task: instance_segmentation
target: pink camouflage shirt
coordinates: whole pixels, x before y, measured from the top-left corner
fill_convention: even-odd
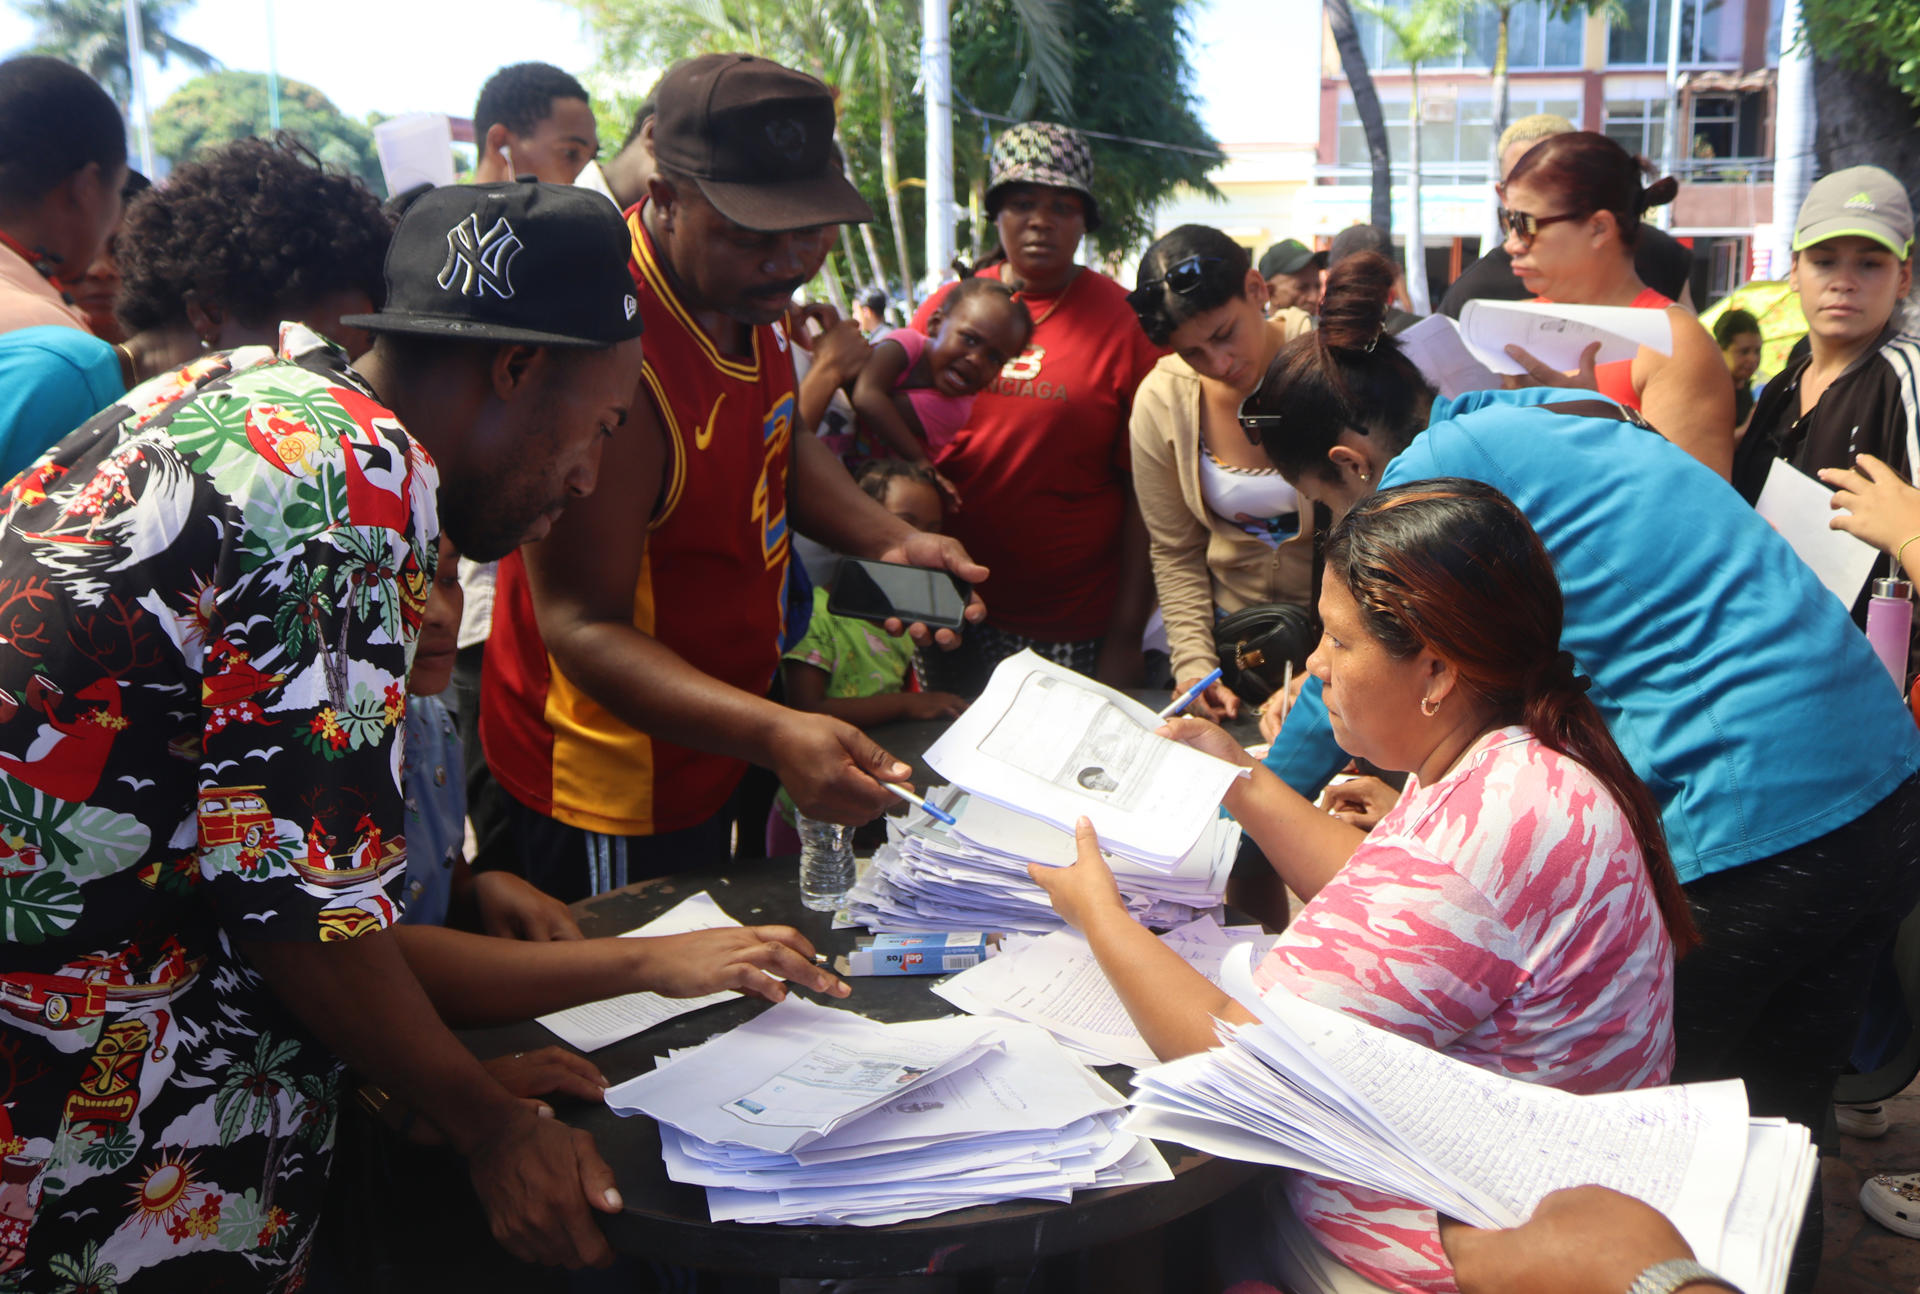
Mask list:
[[[1664,1083],[1673,1064],[1672,991],[1674,956],[1637,843],[1619,805],[1584,766],[1547,748],[1522,727],[1508,727],[1483,736],[1442,779],[1427,788],[1411,777],[1399,802],[1281,936],[1254,976],[1263,992],[1278,986],[1488,1070],[1578,1093],[1624,1090]],[[1443,1294],[1457,1289],[1430,1209],[1352,1185],[1294,1173],[1287,1188],[1294,1210],[1331,1254],[1371,1281],[1405,1294]]]

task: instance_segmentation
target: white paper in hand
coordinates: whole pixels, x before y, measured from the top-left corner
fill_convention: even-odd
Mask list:
[[[1755,507],[1757,512],[1775,528],[1828,589],[1850,610],[1880,554],[1879,550],[1848,533],[1830,528],[1832,492],[1822,483],[1800,471],[1783,459],[1775,458]]]
[[[1595,361],[1599,364],[1634,359],[1642,346],[1668,356],[1672,352],[1672,326],[1664,310],[1535,302],[1482,300],[1469,301],[1460,314],[1460,332],[1469,350],[1494,373],[1525,374],[1525,367],[1506,353],[1506,345],[1519,345],[1550,368],[1569,373],[1579,370],[1584,350],[1596,340],[1602,344]]]
[[[741,996],[731,990],[692,998],[672,998],[653,992],[631,993],[537,1017],[537,1021],[573,1047],[583,1051],[596,1050],[687,1013]],[[654,937],[741,925],[702,890],[645,925],[623,933],[622,937]]]

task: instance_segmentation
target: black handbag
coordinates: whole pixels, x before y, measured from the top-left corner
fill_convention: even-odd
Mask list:
[[[1311,590],[1307,606],[1285,603],[1261,604],[1229,614],[1215,621],[1215,645],[1224,683],[1249,706],[1260,707],[1285,683],[1287,664],[1291,663],[1295,677],[1305,674],[1305,661],[1317,645],[1322,630],[1316,613],[1324,572],[1324,544],[1332,520],[1325,504],[1314,504],[1310,512],[1312,531]]]
[[[1216,620],[1214,632],[1216,651],[1222,672],[1222,681],[1250,706],[1261,706],[1282,686],[1289,662],[1299,676],[1320,635],[1317,623],[1306,607],[1297,604],[1279,603],[1253,606]]]

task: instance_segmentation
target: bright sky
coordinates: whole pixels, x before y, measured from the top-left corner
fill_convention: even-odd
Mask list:
[[[317,86],[350,116],[427,110],[469,115],[480,86],[492,71],[509,62],[539,60],[581,73],[594,62],[595,49],[576,11],[557,0],[326,0],[317,3],[282,0],[200,0],[179,19],[176,35],[213,53],[230,67],[264,72],[268,63],[268,11],[274,16],[281,75]],[[1192,53],[1203,98],[1203,117],[1218,138],[1230,142],[1261,138],[1262,43],[1244,38],[1271,10],[1260,0],[1210,0],[1197,16]],[[194,72],[176,61],[163,70],[148,67],[149,101],[155,108]],[[0,7],[0,53],[16,52],[31,42],[32,26],[9,8]]]

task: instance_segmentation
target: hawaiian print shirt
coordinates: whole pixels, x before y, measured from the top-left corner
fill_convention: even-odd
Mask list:
[[[236,951],[234,940],[343,940],[393,923],[404,878],[399,736],[408,667],[436,557],[435,466],[327,341],[288,323],[276,352],[260,347],[209,356],[132,391],[0,489],[0,1035],[0,1291],[290,1289],[301,1282],[331,1153],[340,1069]]]

